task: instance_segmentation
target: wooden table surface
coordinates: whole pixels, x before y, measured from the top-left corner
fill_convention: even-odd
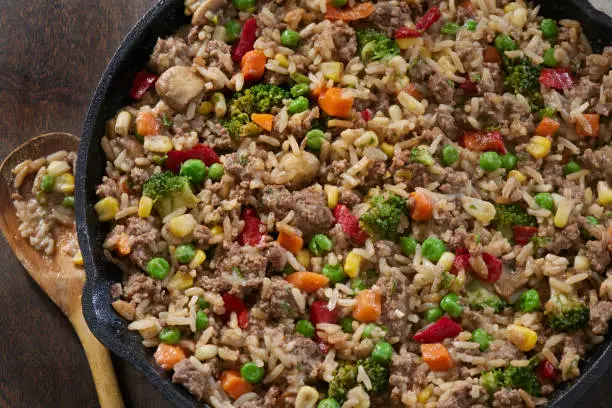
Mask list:
[[[11,150],[29,138],[50,131],[65,131],[80,135],[84,115],[95,86],[108,61],[126,33],[155,0],[32,0],[28,1],[0,0],[0,158],[4,158]],[[28,276],[2,238],[0,245],[1,282],[0,287],[0,407],[97,407],[98,403],[85,356],[69,323],[54,305]],[[116,359],[115,366],[127,406],[154,408],[171,406],[128,364]],[[612,383],[612,369],[595,388],[586,394],[579,406],[599,407],[610,406],[608,394]]]

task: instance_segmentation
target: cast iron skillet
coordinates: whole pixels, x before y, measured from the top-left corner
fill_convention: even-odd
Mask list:
[[[87,280],[83,293],[83,310],[88,325],[97,338],[115,354],[126,360],[147,377],[154,387],[178,407],[205,407],[182,387],[172,383],[168,375],[154,364],[150,353],[142,346],[140,335],[127,330],[127,322],[117,315],[111,305],[110,286],[121,281],[121,271],[104,259],[102,244],[107,228],[98,221],[93,205],[96,201],[95,191],[104,174],[105,158],[99,142],[104,132],[105,122],[130,101],[127,95],[134,75],[145,66],[157,39],[172,34],[189,20],[184,14],[184,0],[162,0],[143,17],[125,39],[109,64],[96,90],[86,117],[78,155],[77,172],[76,215],[79,243],[84,257]],[[572,18],[580,21],[596,52],[607,45],[612,45],[612,19],[595,9],[585,0],[541,0],[542,10],[540,14],[554,18]],[[559,388],[551,398],[551,407],[571,407],[606,371],[612,361],[612,336],[608,335],[606,341],[593,350],[582,366],[582,375],[575,381]]]

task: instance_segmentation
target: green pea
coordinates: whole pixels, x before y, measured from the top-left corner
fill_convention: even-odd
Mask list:
[[[66,196],[63,198],[62,205],[62,206],[72,208],[74,208],[74,196]]]
[[[149,275],[153,278],[157,280],[162,280],[168,275],[170,267],[168,262],[163,258],[153,258],[148,262],[147,267],[147,271]]]
[[[199,331],[205,330],[208,327],[209,323],[209,319],[207,313],[202,310],[199,310],[196,314],[196,330]]]
[[[500,156],[497,152],[485,152],[480,155],[479,164],[482,169],[486,171],[491,172],[496,170],[500,168],[502,164]]]
[[[355,278],[351,280],[351,288],[356,292],[366,289],[366,285],[364,281],[362,279],[358,278]]]
[[[300,83],[295,85],[291,88],[291,95],[295,98],[299,97],[300,96],[306,96],[310,93],[310,88],[308,84],[304,83]]]
[[[339,264],[334,265],[326,264],[322,270],[322,274],[327,277],[332,284],[340,283],[344,281],[346,277],[343,270]]]
[[[203,298],[201,297],[199,297],[197,301],[197,304],[200,309],[206,309],[210,307],[210,303]]]
[[[462,313],[464,308],[459,303],[459,298],[457,294],[452,293],[443,297],[440,303],[441,309],[448,313],[453,317],[459,317]]]
[[[295,72],[290,74],[290,77],[294,82],[300,84],[298,83],[310,84],[310,79],[306,76],[297,72]]]
[[[185,264],[190,262],[194,258],[196,250],[192,244],[182,244],[176,247],[175,253],[175,257],[180,263]]]
[[[514,40],[509,36],[505,34],[501,34],[496,37],[494,41],[495,47],[498,51],[501,55],[502,54],[506,51],[516,50],[516,44]]]
[[[544,19],[541,23],[541,27],[540,27],[543,37],[549,39],[554,38],[557,36],[558,30],[556,21],[552,19]]]
[[[433,237],[429,237],[423,242],[422,247],[422,254],[425,258],[434,263],[437,263],[446,249],[446,247],[443,241],[437,238]]]
[[[181,339],[181,333],[179,329],[175,327],[164,327],[158,335],[159,340],[164,343],[173,345],[178,343]]]
[[[593,225],[598,225],[599,223],[598,219],[595,217],[591,215],[587,216],[585,218],[588,224]]]
[[[581,170],[581,166],[576,162],[572,160],[573,161],[570,161],[565,165],[563,169],[563,173],[566,175],[577,172],[577,171]]]
[[[517,164],[518,161],[517,156],[511,153],[508,153],[502,156],[501,157],[501,167],[509,171],[515,168]]]
[[[190,159],[181,164],[180,175],[186,177],[193,183],[200,183],[205,180],[207,174],[207,170],[206,166],[202,160],[196,159]]]
[[[382,364],[386,365],[390,363],[392,358],[393,350],[392,346],[386,342],[378,342],[375,346],[371,354],[372,359],[376,362]]]
[[[343,331],[343,332],[352,334],[354,332],[352,324],[354,320],[353,318],[349,317],[345,317],[340,320],[340,325]]]
[[[546,105],[544,108],[540,109],[539,114],[540,119],[541,119],[545,117],[553,118],[555,116],[556,112],[555,108],[549,105]]]
[[[264,367],[260,367],[254,362],[247,362],[241,367],[240,374],[247,382],[252,383],[258,383],[262,381],[264,377],[265,373]]]
[[[159,156],[161,155],[153,155],[152,159],[154,163],[160,166],[162,166],[164,165],[166,160],[167,160],[167,155]]]
[[[49,192],[52,190],[55,180],[54,176],[50,175],[51,174],[47,174],[42,177],[42,179],[40,185],[40,190],[44,192]]]
[[[404,255],[409,256],[415,255],[417,244],[417,240],[411,237],[401,237],[400,240],[400,246],[402,251]]]
[[[523,292],[520,297],[518,302],[520,310],[524,312],[529,313],[534,311],[540,308],[540,301],[539,294],[535,289],[530,289]]]
[[[477,343],[481,346],[479,347],[480,351],[485,351],[488,349],[489,345],[489,335],[485,330],[481,328],[477,328],[472,332],[472,336],[471,340]]]
[[[218,163],[213,163],[210,167],[208,171],[208,176],[211,180],[216,181],[220,181],[224,173],[224,169],[223,165]]]
[[[435,308],[428,309],[425,313],[425,318],[429,323],[433,323],[437,321],[443,316],[444,312],[438,307],[433,307]]]
[[[307,320],[299,320],[296,324],[295,328],[295,332],[303,335],[304,337],[311,338],[315,335],[315,328],[313,324],[309,321]]]
[[[332,3],[333,7],[340,8],[344,7],[347,4],[348,0],[332,0],[331,5]]]
[[[335,399],[331,398],[328,398],[321,400],[317,406],[317,408],[340,408],[340,405]],[[336,1],[338,0],[333,0]]]
[[[254,9],[256,4],[256,0],[232,0],[233,4],[238,10],[243,11],[247,11],[252,10]]]
[[[316,151],[320,150],[323,143],[325,139],[325,135],[324,132],[318,129],[314,129],[309,131],[306,135],[306,144],[309,149]]]
[[[456,35],[457,31],[461,28],[458,24],[451,22],[445,22],[440,29],[440,33],[447,35]]]
[[[288,107],[287,112],[290,114],[295,114],[303,112],[309,109],[309,102],[307,98],[303,96],[301,96],[291,101]]]
[[[546,50],[545,50],[543,54],[543,61],[544,65],[551,67],[556,67],[557,63],[557,61],[555,57],[555,53],[554,48],[550,48]]]
[[[542,192],[543,193],[538,193],[534,198],[535,202],[539,207],[552,211],[554,207],[554,201],[552,196],[550,193],[546,193]]]
[[[330,238],[323,234],[316,234],[311,240],[309,244],[309,249],[313,256],[321,256],[324,252],[328,252],[332,250],[333,244]]]
[[[372,335],[372,331],[377,329],[379,327],[375,324],[371,323],[367,325],[366,326],[363,331],[363,337],[366,338],[370,338]]]
[[[282,32],[281,37],[281,41],[282,45],[289,47],[295,47],[299,44],[300,38],[300,34],[295,31],[287,29]]]
[[[472,31],[472,32],[476,31],[477,26],[477,22],[473,20],[469,20],[465,22],[465,27],[468,31]]]
[[[445,145],[442,150],[442,162],[444,166],[450,166],[458,161],[459,157],[459,153],[455,146],[451,145]]]
[[[230,20],[226,22],[225,26],[226,38],[227,42],[231,43],[235,41],[239,38],[240,38],[241,30],[241,25],[239,21],[235,20]]]

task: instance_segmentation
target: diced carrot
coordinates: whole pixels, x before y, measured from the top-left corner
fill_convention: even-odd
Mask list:
[[[449,369],[453,367],[453,362],[447,349],[443,344],[439,343],[434,343],[430,344],[421,344],[421,352],[424,362],[428,364],[428,365],[432,371],[444,371]]]
[[[413,97],[418,100],[421,100],[422,98],[422,93],[416,89],[416,88],[412,82],[405,87],[404,91]]]
[[[186,358],[186,354],[180,347],[161,343],[158,347],[154,355],[155,360],[160,367],[165,370],[170,370],[180,361]]]
[[[319,97],[325,90],[326,89],[324,85],[321,85],[311,90],[311,95],[314,97]]]
[[[303,245],[303,239],[296,235],[292,235],[285,232],[281,231],[278,236],[278,242],[281,246],[294,254],[296,254],[302,249]]]
[[[238,371],[234,370],[228,370],[223,372],[220,379],[223,390],[228,394],[231,398],[236,399],[245,394],[252,391],[253,388],[251,384],[243,378]]]
[[[412,219],[418,221],[424,221],[428,220],[432,217],[433,213],[433,205],[431,197],[425,192],[421,190],[418,190],[411,193],[409,202],[410,204],[410,214]]]
[[[159,133],[160,126],[157,120],[152,112],[148,111],[142,111],[137,114],[136,120],[136,130],[139,135],[144,136],[155,135]]]
[[[317,290],[326,286],[329,284],[329,279],[325,276],[321,274],[312,272],[301,271],[290,273],[285,280],[295,287],[307,293],[312,293],[317,291]]]
[[[474,14],[476,11],[475,7],[470,0],[466,0],[464,1],[463,1],[457,5],[457,8],[461,8],[464,9],[471,14]]]
[[[252,121],[265,130],[269,132],[272,131],[274,118],[274,115],[270,114],[263,114],[253,113],[251,116]]]
[[[497,50],[492,46],[487,46],[484,51],[483,54],[483,58],[484,62],[493,63],[500,63],[501,61],[501,57]]]
[[[592,136],[597,137],[599,133],[599,129],[600,115],[598,114],[583,114],[583,115],[590,125],[591,129],[590,130],[583,127],[579,121],[576,122],[576,131],[578,135],[585,136]]]
[[[557,121],[548,117],[544,117],[537,127],[535,133],[536,135],[541,136],[546,136],[544,137],[552,136],[559,129],[560,125]]]
[[[374,10],[374,6],[371,2],[367,2],[358,4],[351,8],[347,8],[339,9],[334,7],[328,3],[325,18],[329,20],[336,20],[353,21],[362,19],[366,18],[372,14]]]
[[[260,79],[264,74],[267,58],[262,50],[251,50],[244,55],[241,60],[241,70],[245,81],[255,81]]]
[[[330,88],[323,91],[319,97],[318,100],[319,107],[329,115],[333,116],[346,118],[350,116],[350,112],[352,108],[354,99],[352,95],[341,88]]]
[[[382,310],[381,299],[380,293],[370,290],[362,290],[355,296],[356,304],[352,314],[353,318],[361,322],[375,322],[380,318]]]
[[[130,254],[131,250],[131,248],[129,244],[129,235],[125,233],[122,233],[116,245],[117,252],[121,255],[126,255]]]

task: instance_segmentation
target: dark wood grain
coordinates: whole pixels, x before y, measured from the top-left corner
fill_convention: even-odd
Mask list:
[[[31,137],[49,131],[64,131],[80,134],[84,114],[96,84],[108,61],[126,33],[142,14],[153,4],[154,0],[96,0],[32,1],[0,0],[0,157],[5,157],[12,149]],[[98,407],[95,392],[85,357],[68,321],[28,276],[2,240],[0,244],[0,401],[0,407]],[[127,406],[156,408],[170,406],[130,365],[115,359],[115,365]],[[610,406],[607,391],[612,385],[612,370],[585,397],[579,406],[600,407]]]

